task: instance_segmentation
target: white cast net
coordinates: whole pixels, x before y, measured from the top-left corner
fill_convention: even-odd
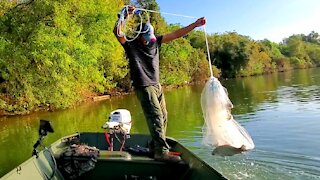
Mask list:
[[[229,147],[236,148],[242,151],[250,150],[254,148],[254,144],[251,137],[245,129],[238,123],[234,120],[231,111],[233,105],[228,96],[227,90],[221,84],[217,78],[211,77],[204,87],[201,97],[201,103],[204,119],[205,120],[203,128],[203,144],[211,146],[215,149],[222,147]]]

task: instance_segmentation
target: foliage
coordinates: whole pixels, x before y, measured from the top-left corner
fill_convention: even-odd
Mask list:
[[[282,58],[285,56],[281,53],[280,49],[280,45],[276,43],[269,41],[271,40],[265,39],[261,41],[257,41],[262,44],[262,50],[266,52],[274,62],[277,59]]]
[[[113,92],[115,87],[130,91],[130,79],[123,49],[112,32],[118,11],[126,4],[133,4],[138,7],[159,11],[160,8],[155,0],[121,0],[117,1],[109,0],[100,1],[96,0],[30,0],[18,1],[0,1],[0,114],[10,114],[25,113],[40,107],[46,109],[67,108],[95,94],[103,94]],[[320,65],[320,35],[313,31],[309,35],[300,34],[287,37],[283,42],[278,44],[268,40],[256,41],[247,36],[240,35],[235,32],[228,32],[221,34],[208,34],[208,41],[214,76],[233,77],[257,75],[277,71],[283,71],[294,68],[306,68]],[[162,46],[160,56],[160,81],[166,85],[177,85],[195,81],[202,81],[209,77],[209,70],[204,31],[194,31],[185,36]],[[183,27],[180,25],[168,25],[159,13],[149,13],[151,23],[155,28],[157,34],[162,35]],[[128,25],[136,25],[135,18]],[[148,14],[142,14],[146,18]]]
[[[310,34],[306,36],[302,34],[298,35],[293,35],[288,38],[286,38],[281,46],[281,51],[284,55],[290,59],[291,64],[292,64],[297,68],[306,68],[315,66],[319,65],[320,57],[319,50],[320,46],[319,41],[319,37],[317,33],[313,32],[310,33]]]
[[[230,32],[232,33],[227,33],[220,36],[216,34],[212,37],[214,38],[208,38],[214,40],[208,44],[213,44],[212,46],[212,50],[211,57],[214,57],[216,59],[214,63],[222,72],[222,76],[225,77],[235,77],[241,69],[242,68],[247,64],[250,54],[249,50],[249,45],[250,39],[247,37],[239,35],[234,32]]]
[[[148,15],[150,18],[150,22],[153,26],[155,30],[155,33],[160,34],[166,33],[167,25],[163,17],[158,13],[148,13]],[[137,7],[141,7],[140,8],[152,10],[156,11],[160,11],[160,8],[157,3],[156,0],[135,0],[137,1],[133,4]]]
[[[3,16],[8,10],[12,8],[17,4],[17,0],[1,0],[0,3],[0,8],[1,6],[0,11],[0,16]]]
[[[306,43],[306,52],[308,55],[312,63],[314,63],[314,65],[319,66],[320,66],[320,45],[315,44],[311,43]]]
[[[245,67],[242,68],[236,76],[243,76],[258,75],[270,72],[273,72],[275,68],[275,64],[271,62],[271,60],[270,56],[266,52],[262,50],[262,45],[259,43],[252,41],[248,44],[249,53],[248,51],[249,56]]]
[[[206,59],[205,53],[201,50],[196,49],[191,46],[189,41],[185,38],[180,38],[168,44],[163,44],[161,48],[160,65],[161,78],[161,82],[167,85],[177,85],[186,83],[192,80],[197,81],[203,80],[203,78],[207,78],[209,72],[208,68],[203,68],[204,66],[208,67]],[[172,25],[168,27],[168,32],[171,32],[181,27],[178,25]],[[201,78],[202,79],[196,79],[196,77]],[[198,68],[202,67],[202,69]]]
[[[115,15],[118,9],[118,2],[113,1],[77,0],[58,1],[52,0],[36,0],[29,3],[20,5],[5,14],[0,21],[0,53],[1,83],[0,96],[2,100],[1,106],[8,112],[21,111],[26,111],[38,106],[56,108],[63,108],[71,106],[82,99],[84,93],[92,92],[101,93],[108,89],[115,87],[117,79],[121,79],[127,72],[126,66],[127,62],[124,60],[122,48],[114,37],[111,30],[116,19]],[[21,108],[9,108],[13,106],[17,106]]]
[[[279,44],[272,42],[267,39],[260,41],[255,41],[246,36],[240,35],[234,32],[227,32],[229,33],[208,35],[208,42],[210,49],[210,56],[214,59],[213,64],[221,70],[222,77],[228,77],[249,76],[256,75],[278,71],[282,71],[289,70],[293,68],[306,68],[315,66],[319,66],[320,57],[319,54],[319,36],[317,32],[312,32],[308,35],[294,35],[284,40],[284,42]],[[204,35],[203,37],[199,31],[190,34],[188,38],[191,44],[195,48],[206,50]]]
[[[181,38],[170,43],[171,44],[166,44],[162,45],[161,52],[160,70],[161,74],[161,82],[168,85],[177,84],[182,84],[186,82],[190,82],[194,71],[194,66],[191,64],[197,64],[201,60],[199,56],[199,52],[192,48],[186,39]]]
[[[320,37],[319,33],[318,33],[314,31],[313,31],[307,35],[301,34],[303,41],[308,42],[314,44],[320,45]]]

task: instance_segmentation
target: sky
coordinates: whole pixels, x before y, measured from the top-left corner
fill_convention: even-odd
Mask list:
[[[320,32],[320,0],[157,0],[161,12],[172,13],[197,17],[205,17],[207,21],[206,27],[207,33],[222,33],[235,31],[239,34],[248,36],[255,40],[268,39],[279,44],[283,39],[295,34],[303,34],[307,35],[312,31]],[[162,15],[168,23],[178,23],[184,26],[191,23],[195,20],[193,19],[162,14]]]

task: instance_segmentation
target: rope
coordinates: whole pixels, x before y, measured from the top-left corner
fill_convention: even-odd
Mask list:
[[[193,19],[197,19],[197,17],[190,16],[186,15],[177,14],[164,12],[154,11],[156,10],[151,10],[140,8],[135,8],[136,10],[140,10],[150,12],[161,14],[159,13],[164,14],[175,16],[183,17]]]
[[[211,60],[209,48],[207,35],[206,30],[205,24],[203,27],[204,31],[206,44],[207,50],[208,59],[209,63],[210,70],[211,78],[213,78],[213,74]]]
[[[117,36],[120,37],[124,37],[126,41],[130,42],[136,40],[134,39],[138,38],[139,34],[148,32],[149,30],[149,28],[144,31],[142,31],[142,27],[143,19],[140,13],[137,13],[140,18],[140,24],[139,31],[131,30],[136,33],[136,37],[135,35],[132,39],[128,39],[125,34],[124,32],[126,31],[126,24],[130,19],[129,13],[128,6],[125,6],[120,15],[119,19],[117,23]],[[123,24],[123,29],[121,34],[120,30],[121,24],[122,26]],[[150,19],[148,14],[148,22],[150,22]],[[124,14],[125,12],[127,15],[127,19]]]
[[[152,10],[145,9],[141,8],[135,8],[135,10],[139,16],[140,18],[140,27],[139,31],[132,31],[138,34],[133,38],[129,40],[128,39],[125,34],[126,33],[123,33],[126,28],[126,23],[129,19],[129,13],[128,9],[129,5],[125,5],[125,7],[124,9],[128,16],[128,17],[126,20],[123,13],[121,13],[117,26],[117,33],[118,37],[124,37],[126,41],[130,42],[131,41],[135,40],[139,35],[141,33],[149,32],[148,31],[149,29],[146,30],[142,32],[142,23],[143,19],[140,12],[137,11],[141,11],[150,12],[154,13],[163,14],[175,16],[188,18],[193,19],[197,19],[197,17],[172,13],[163,12]],[[204,30],[206,46],[207,50],[207,54],[210,70],[211,78],[213,77],[212,64],[210,63],[212,63],[210,55],[208,40],[207,35],[206,27],[207,26],[203,25],[203,30]],[[121,34],[120,32],[120,27],[123,22],[123,29]],[[150,22],[150,19],[148,14],[148,22]]]

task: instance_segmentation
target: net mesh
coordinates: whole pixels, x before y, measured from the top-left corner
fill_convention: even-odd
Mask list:
[[[243,150],[244,151],[249,150],[254,148],[254,144],[251,137],[248,133],[239,123],[235,121],[231,113],[231,109],[234,107],[228,96],[227,89],[223,87],[218,79],[212,76],[206,84],[202,92],[201,97],[201,103],[204,119],[205,120],[203,128],[203,144],[211,146],[215,149],[219,147],[231,147]]]

